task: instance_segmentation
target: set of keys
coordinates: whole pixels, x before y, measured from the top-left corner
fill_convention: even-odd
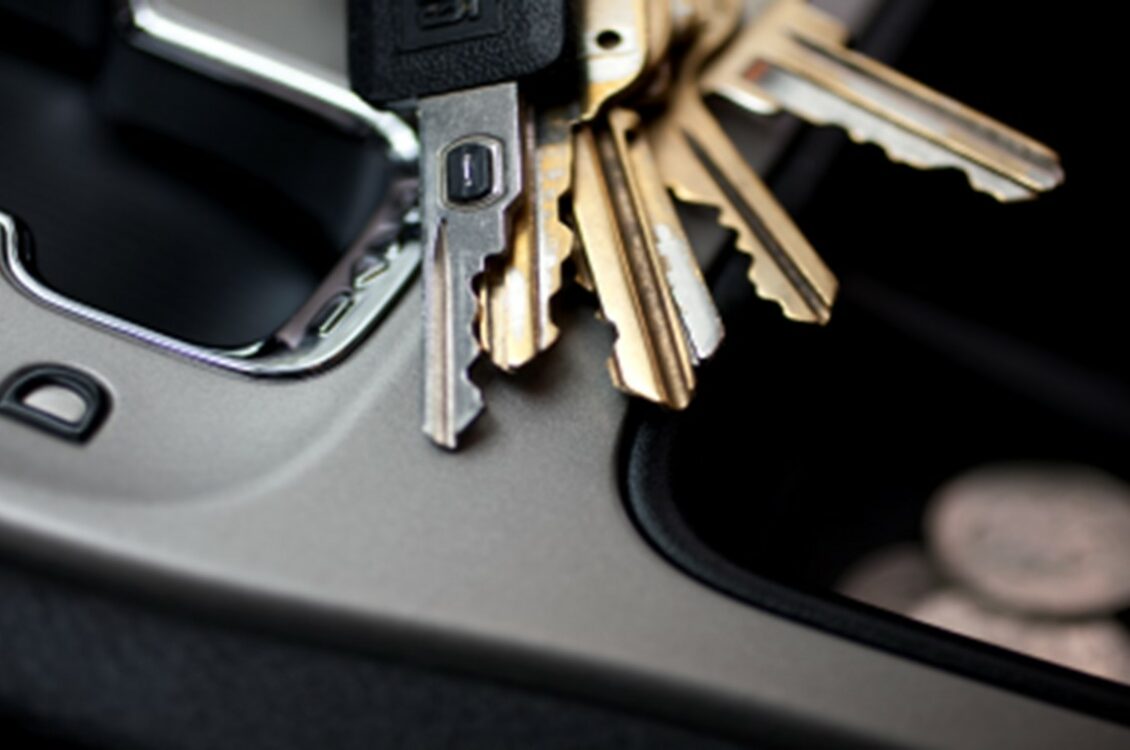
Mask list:
[[[749,278],[760,297],[776,302],[791,321],[827,323],[838,291],[835,277],[730,140],[708,107],[708,97],[723,97],[757,117],[786,112],[818,125],[839,125],[856,141],[878,143],[892,159],[920,168],[954,167],[965,172],[972,186],[1002,201],[1028,200],[1064,179],[1057,155],[1046,147],[847,48],[847,30],[802,0],[354,0],[350,7],[351,75],[356,92],[377,107],[414,106],[421,139],[421,210],[424,236],[425,354],[424,431],[438,444],[451,449],[485,406],[469,370],[483,353],[500,369],[513,373],[552,346],[560,334],[552,315],[552,298],[572,278],[595,294],[603,319],[616,329],[609,369],[615,387],[676,410],[687,407],[695,392],[695,367],[715,353],[723,338],[722,325],[674,201],[711,207],[750,260]]]

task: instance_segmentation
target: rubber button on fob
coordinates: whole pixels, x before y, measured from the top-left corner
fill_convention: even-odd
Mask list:
[[[447,194],[448,202],[457,205],[476,204],[491,195],[494,187],[494,154],[489,147],[480,143],[466,143],[453,148],[448,152],[446,160]]]
[[[109,409],[109,398],[105,390],[92,377],[72,368],[55,365],[37,365],[19,371],[7,379],[0,388],[0,413],[55,436],[72,442],[86,443],[102,424]]]

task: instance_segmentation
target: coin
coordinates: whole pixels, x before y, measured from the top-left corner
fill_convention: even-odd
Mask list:
[[[1075,621],[1026,618],[1016,614],[991,610],[966,593],[955,590],[946,590],[930,595],[911,611],[910,616],[922,622],[1083,672],[1130,685],[1130,635],[1124,626],[1112,619],[1079,620]]]
[[[939,588],[943,582],[922,546],[912,543],[901,543],[880,549],[867,555],[850,567],[840,579],[836,586],[837,592],[854,599],[896,613],[905,614],[928,594]]]
[[[936,494],[926,514],[926,533],[929,545],[942,570],[960,584],[1000,606],[1027,613],[1051,616],[1092,616],[1108,614],[1130,606],[1130,487],[1099,470],[1078,466],[1056,465],[1004,465],[974,470],[950,482]]]

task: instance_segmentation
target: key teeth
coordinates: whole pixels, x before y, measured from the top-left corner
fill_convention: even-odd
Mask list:
[[[614,321],[599,309],[593,318],[610,329],[613,335],[612,348],[613,354],[606,359],[606,367],[613,385],[618,390],[628,396],[641,398],[653,402],[661,402],[663,398],[661,393],[648,393],[642,392],[629,386],[619,363],[622,356],[616,354],[621,344],[621,334],[619,328]]]
[[[606,367],[614,387],[629,397],[640,398],[676,411],[683,411],[691,404],[696,388],[696,383],[693,377],[689,382],[683,382],[680,388],[664,388],[664,392],[640,390],[629,385],[619,365],[619,360],[627,355],[617,354],[621,344],[620,327],[599,308],[592,317],[601,324],[611,329],[613,337],[612,347],[613,355],[607,358]]]
[[[1039,193],[1052,190],[1064,181],[1058,154],[1042,143],[843,45],[846,39],[808,34],[805,18],[797,16],[793,34],[779,36],[780,50],[763,56],[764,75],[760,75],[755,88],[769,94],[780,107],[816,124],[841,126],[855,142],[878,144],[891,160],[923,169],[954,167],[966,172],[971,186],[1004,202],[1030,199]],[[817,16],[801,1],[795,7],[810,20]]]
[[[531,355],[520,361],[513,362],[510,368],[505,368],[508,372],[512,372],[531,363],[539,355],[547,351],[556,344],[560,337],[560,326],[554,321],[552,303],[564,288],[564,264],[569,258],[572,251],[567,251],[551,265],[547,281],[547,288],[546,297],[548,308],[544,326],[538,326],[534,336],[535,342],[534,350]],[[572,239],[572,232],[560,222],[556,222],[569,234],[570,242]]]
[[[441,425],[436,431],[429,431],[430,438],[440,447],[453,451],[458,449],[461,435],[485,412],[485,401],[481,388],[474,383],[471,377],[471,370],[482,353],[482,348],[477,346],[467,361],[453,363],[456,370],[455,387],[462,392],[462,398],[456,400],[470,408],[453,414],[455,422],[446,426]]]
[[[434,425],[429,419],[425,426],[425,430],[434,443],[440,447],[453,451],[458,449],[461,435],[485,412],[485,402],[482,390],[472,380],[470,372],[482,352],[481,347],[477,347],[468,361],[453,363],[456,374],[454,387],[461,392],[463,398],[456,398],[456,402],[466,405],[468,409],[453,413],[454,422],[450,424],[443,420]]]
[[[756,249],[742,241],[743,234],[741,230],[743,224],[730,207],[718,204],[681,185],[674,185],[672,191],[678,200],[686,204],[699,206],[714,210],[718,224],[735,234],[735,248],[749,259],[749,267],[746,275],[759,299],[776,304],[787,319],[802,323],[825,325],[830,322],[832,309],[838,293],[838,284],[832,279],[833,286],[828,299],[823,300],[819,311],[814,311],[804,305],[790,306],[785,295],[771,292],[772,285],[766,282],[762,276],[765,269],[755,258]],[[808,311],[807,316],[796,311],[803,308]]]
[[[1039,191],[1018,187],[1012,192],[995,189],[989,183],[979,180],[971,171],[955,167],[964,174],[969,185],[976,191],[987,194],[1001,203],[1010,204],[1030,202],[1040,197],[1041,192],[1049,192],[1063,184],[1065,174],[1062,169],[1058,167],[1052,172],[1053,181],[1043,184]],[[919,167],[920,169],[941,170],[947,169],[950,165],[934,165],[936,166]],[[892,157],[892,161],[901,161]]]
[[[471,321],[469,329],[465,332],[467,345],[461,358],[453,352],[451,366],[455,376],[453,387],[459,395],[451,394],[455,404],[460,404],[466,408],[451,411],[452,420],[449,424],[446,418],[437,421],[430,417],[425,419],[425,431],[436,445],[453,452],[459,448],[460,436],[485,412],[485,400],[482,389],[471,378],[471,370],[485,351],[479,340],[479,319],[483,313],[480,305],[477,287],[484,278],[488,259],[504,253],[504,249],[484,256],[462,292],[470,296],[477,313]],[[444,406],[439,406],[440,412],[444,410]],[[457,336],[459,331],[451,331]]]
[[[879,148],[889,161],[920,171],[937,171],[954,170],[963,174],[972,189],[990,196],[1001,203],[1018,203],[1030,201],[1039,197],[1040,192],[1049,192],[1061,186],[1065,179],[1065,172],[1058,160],[1058,155],[1049,150],[1049,158],[1055,161],[1048,169],[1050,178],[1042,183],[1039,190],[1030,189],[1008,180],[1003,181],[1015,187],[1012,191],[996,188],[988,182],[978,178],[976,172],[959,164],[951,163],[941,163],[925,158],[916,158],[906,151],[898,148],[892,143],[879,139],[858,128],[849,126],[842,122],[830,119],[818,121],[809,116],[814,123],[821,126],[836,128],[846,133],[853,143],[860,145],[867,145]]]
[[[534,351],[531,356],[519,362],[515,362],[507,371],[512,372],[531,363],[539,355],[547,351],[555,345],[560,337],[560,328],[553,319],[552,303],[554,299],[563,289],[563,275],[562,268],[564,259],[559,263],[555,264],[550,277],[549,288],[547,294],[547,301],[551,305],[544,326],[540,327],[535,338],[536,342]]]
[[[529,351],[516,354],[507,343],[510,337],[506,331],[496,336],[479,321],[476,325],[476,331],[483,330],[480,340],[480,352],[485,353],[496,368],[508,374],[514,374],[537,359],[539,355],[553,347],[560,338],[560,328],[554,320],[552,306],[549,307],[543,325],[540,315],[535,313],[532,320],[533,326],[530,336],[532,343]],[[563,268],[570,255],[566,254],[551,265],[546,282],[547,290],[546,295],[547,305],[551,305],[553,300],[565,288]],[[491,293],[481,295],[480,316],[485,314],[485,306],[491,305]],[[492,290],[505,290],[507,282],[503,281],[492,287]],[[506,310],[502,316],[504,324],[510,317],[509,305],[505,303]],[[491,277],[487,275],[482,277],[485,283]]]
[[[616,356],[610,356],[606,361],[606,365],[610,378],[615,388],[629,397],[640,398],[673,411],[684,411],[692,403],[696,389],[696,384],[693,380],[688,383],[683,383],[681,388],[673,389],[666,393],[648,393],[633,388],[626,382]],[[614,351],[619,340],[619,334],[614,323],[601,319],[613,329],[615,338],[613,344]]]
[[[485,281],[489,259],[499,257],[506,252],[505,248],[494,253],[484,256],[476,271],[469,280],[470,288],[463,291],[471,296],[477,313],[471,321],[469,331],[465,332],[470,342],[465,362],[458,366],[458,379],[470,398],[470,402],[474,407],[466,418],[461,420],[455,431],[457,436],[470,426],[485,409],[485,402],[481,387],[475,384],[471,376],[471,370],[484,352],[478,334],[480,319],[484,312],[480,304],[478,288]]]
[[[484,315],[489,315],[489,324],[480,324],[482,345],[497,368],[509,374],[517,372],[553,346],[560,339],[560,329],[553,318],[553,301],[565,286],[563,267],[572,254],[576,235],[561,219],[561,199],[570,190],[572,116],[566,111],[553,110],[541,115],[527,127],[527,166],[530,180],[538,187],[526,195],[513,232],[514,242],[510,261],[498,268],[492,268],[488,277],[489,286],[482,294]],[[518,312],[523,323],[516,331],[510,324]],[[520,283],[512,282],[513,274],[524,280]]]
[[[693,399],[696,388],[696,380],[693,373],[693,365],[689,379],[682,379],[676,383],[665,383],[661,377],[656,385],[659,390],[642,390],[629,384],[619,364],[621,360],[630,358],[627,354],[620,352],[622,339],[619,327],[614,320],[599,310],[593,317],[611,329],[613,336],[612,348],[613,354],[607,359],[606,364],[611,380],[615,388],[628,396],[640,398],[676,411],[686,410]]]
[[[799,314],[796,310],[790,308],[783,295],[775,294],[769,291],[770,286],[763,278],[759,278],[759,273],[764,270],[752,255],[752,251],[746,248],[740,242],[736,245],[738,250],[749,257],[749,268],[746,275],[759,299],[776,304],[785,318],[794,322],[824,326],[831,322],[832,312],[839,287],[833,289],[831,299],[823,300],[816,311],[804,306],[809,314]]]

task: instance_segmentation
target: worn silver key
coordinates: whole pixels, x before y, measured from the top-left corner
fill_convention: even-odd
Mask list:
[[[516,83],[507,83],[421,100],[419,107],[421,151],[421,200],[424,225],[425,367],[424,431],[443,447],[456,448],[458,437],[482,411],[483,401],[479,388],[471,381],[469,370],[481,350],[474,326],[480,309],[472,284],[483,271],[488,258],[505,252],[509,245],[512,212],[523,191],[521,104]]]
[[[1027,200],[1062,183],[1064,175],[1055,151],[867,57],[846,48],[848,29],[804,0],[771,0],[744,28],[736,39],[703,72],[701,84],[703,91],[720,95],[756,114],[773,114],[784,110],[816,124],[832,124],[844,127],[855,141],[879,144],[891,159],[920,168],[953,167],[964,171],[973,187],[1004,201]]]

